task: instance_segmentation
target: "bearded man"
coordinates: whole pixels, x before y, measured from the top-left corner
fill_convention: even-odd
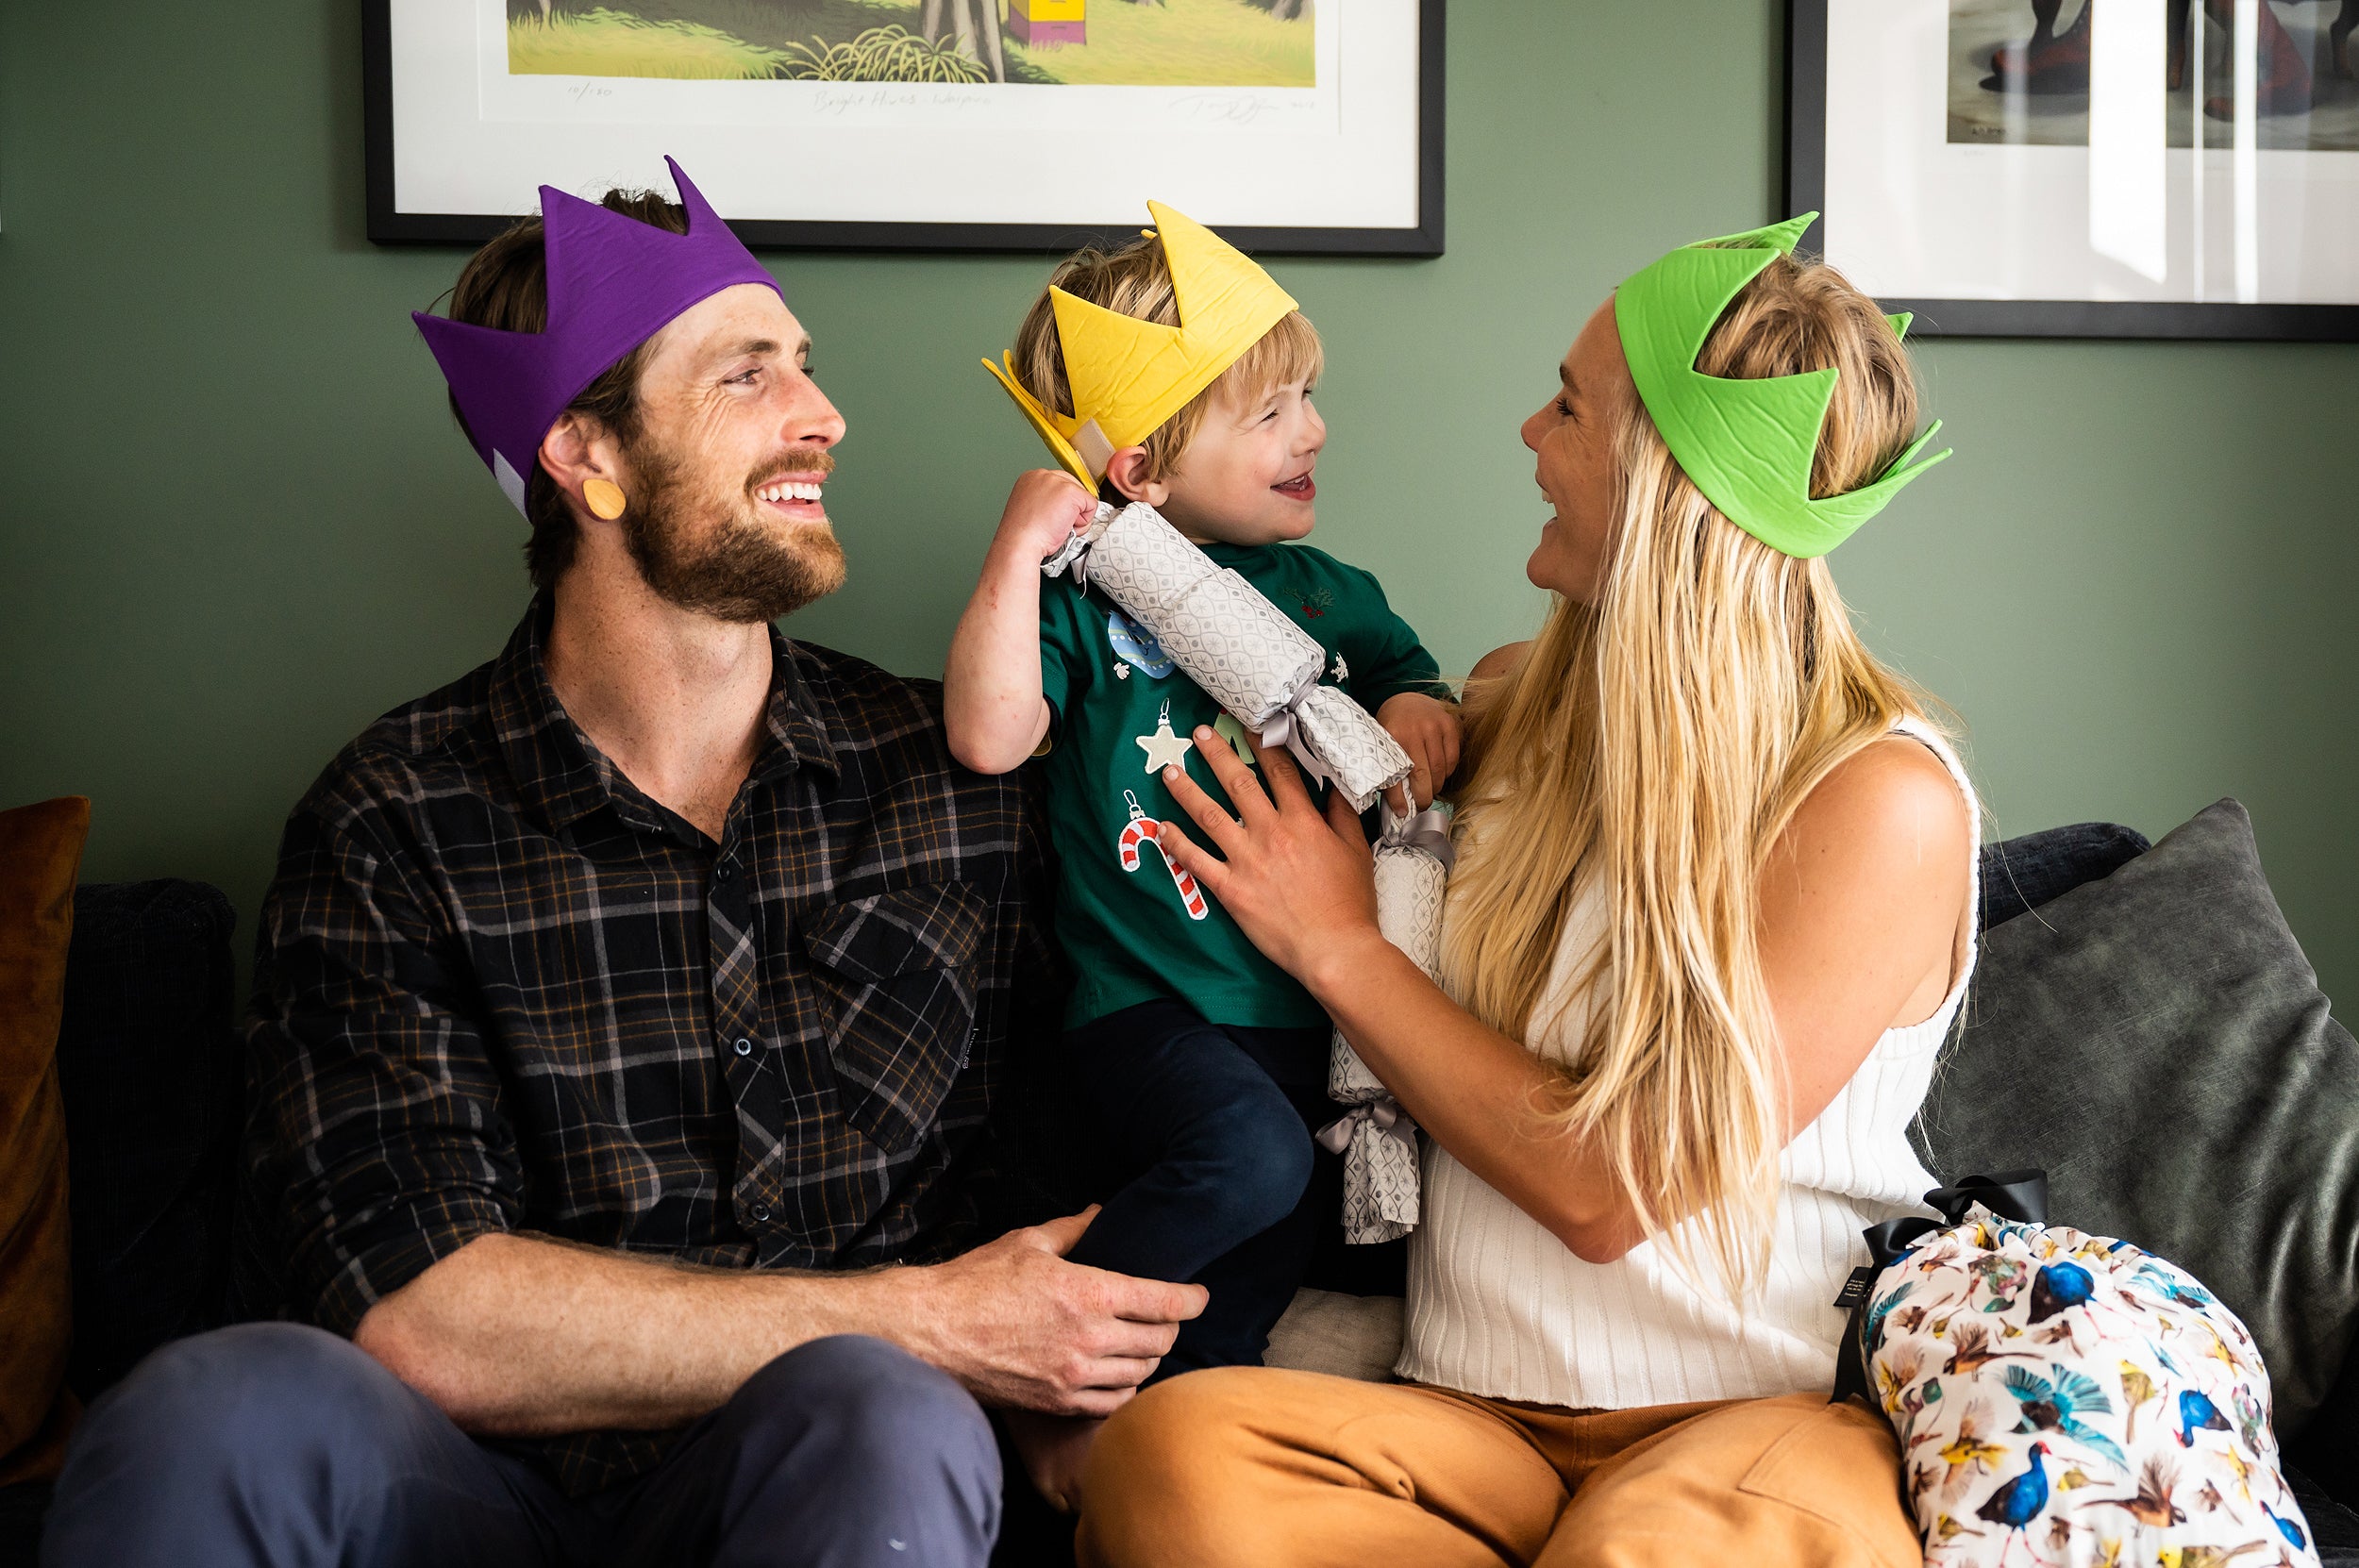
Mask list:
[[[183,1341],[158,1353],[89,1413],[59,1482],[43,1559],[53,1565],[874,1565],[946,1568],[986,1560],[999,1521],[1001,1463],[983,1408],[1102,1415],[1127,1399],[1205,1295],[1065,1263],[1086,1214],[1008,1231],[1024,1196],[1007,1123],[1013,1063],[1056,1029],[1036,829],[1021,785],[957,769],[942,737],[938,690],[781,636],[770,623],[840,586],[845,567],[823,502],[844,421],[810,375],[810,342],[776,286],[674,165],[681,204],[616,192],[593,205],[544,188],[544,208],[467,262],[445,318],[420,317],[463,428],[532,528],[527,559],[538,594],[501,655],[455,684],[380,719],[333,762],[291,816],[263,920],[250,1044],[249,1189],[287,1316]]]

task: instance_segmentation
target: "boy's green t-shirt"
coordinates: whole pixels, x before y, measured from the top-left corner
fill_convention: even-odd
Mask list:
[[[1218,905],[1198,887],[1184,891],[1144,831],[1157,821],[1185,823],[1159,773],[1175,756],[1217,801],[1225,794],[1189,739],[1197,725],[1215,726],[1248,762],[1252,756],[1243,729],[1102,592],[1083,592],[1062,576],[1043,582],[1040,616],[1043,692],[1055,716],[1045,766],[1060,885],[1056,929],[1075,975],[1065,1025],[1075,1027],[1141,1002],[1170,998],[1187,1003],[1211,1024],[1263,1027],[1319,1026],[1327,1017],[1306,991],[1260,953]],[[1404,691],[1447,696],[1436,662],[1388,604],[1376,578],[1313,547],[1290,544],[1239,546],[1203,545],[1215,564],[1234,569],[1327,650],[1326,683],[1337,686],[1371,711]]]

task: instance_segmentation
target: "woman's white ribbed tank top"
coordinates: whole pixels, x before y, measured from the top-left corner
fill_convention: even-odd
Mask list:
[[[1649,1241],[1610,1264],[1584,1263],[1534,1220],[1428,1139],[1423,1164],[1424,1214],[1411,1243],[1406,1343],[1397,1370],[1403,1378],[1478,1394],[1572,1409],[1619,1409],[1829,1390],[1845,1314],[1832,1305],[1851,1269],[1868,1259],[1861,1230],[1903,1213],[1923,1212],[1920,1194],[1936,1184],[1906,1140],[1974,965],[1977,920],[1969,910],[1966,958],[1937,1012],[1916,1026],[1886,1031],[1827,1109],[1784,1149],[1766,1285],[1740,1308],[1729,1300],[1701,1247],[1693,1283]],[[1603,935],[1602,896],[1592,893],[1571,911],[1537,1016],[1562,1015],[1557,1026],[1531,1044],[1543,1058],[1562,1062],[1581,1039],[1595,995],[1557,1008]],[[1974,792],[1954,752],[1929,727],[1910,719],[1898,726],[1940,757],[1966,796],[1972,823],[1980,824]]]

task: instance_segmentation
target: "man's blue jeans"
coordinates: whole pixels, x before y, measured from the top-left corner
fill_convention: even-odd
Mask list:
[[[636,1568],[676,1564],[732,1568],[982,1568],[998,1526],[1002,1472],[994,1436],[980,1407],[951,1378],[879,1340],[848,1335],[811,1342],[773,1360],[683,1436],[656,1471],[611,1493],[573,1501],[537,1466],[473,1442],[435,1407],[347,1342],[317,1328],[255,1323],[180,1341],[158,1352],[92,1408],[73,1444],[43,1537],[44,1568]]]

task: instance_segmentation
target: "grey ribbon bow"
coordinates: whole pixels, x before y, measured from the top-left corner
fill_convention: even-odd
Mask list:
[[[1372,1126],[1377,1132],[1396,1138],[1414,1154],[1416,1127],[1414,1120],[1392,1100],[1388,1098],[1353,1107],[1346,1114],[1323,1127],[1315,1134],[1316,1142],[1330,1153],[1341,1154],[1347,1148],[1360,1126],[1364,1124]]]
[[[1045,575],[1054,578],[1070,569],[1077,588],[1086,590],[1088,551],[1104,533],[1117,513],[1116,509],[1100,501],[1091,525],[1069,535],[1058,550],[1043,560],[1042,569]]]
[[[1396,819],[1388,804],[1383,814],[1382,842],[1398,844],[1423,851],[1440,862],[1446,874],[1454,870],[1455,851],[1450,835],[1451,813],[1440,806],[1430,807],[1405,819]]]
[[[1311,743],[1300,716],[1300,709],[1317,692],[1324,690],[1319,684],[1319,672],[1315,672],[1287,698],[1285,705],[1266,721],[1259,733],[1262,745],[1272,747],[1283,745],[1293,756],[1301,771],[1313,783],[1326,783],[1335,777],[1327,761]]]
[[[1343,1157],[1344,1189],[1341,1218],[1347,1244],[1362,1245],[1387,1243],[1412,1232],[1419,1220],[1418,1143],[1414,1123],[1387,1096],[1355,1108],[1317,1135],[1320,1145]]]

